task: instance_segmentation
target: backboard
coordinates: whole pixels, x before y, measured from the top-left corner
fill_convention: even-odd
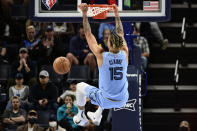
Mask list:
[[[32,20],[39,21],[61,22],[82,22],[82,15],[79,8],[78,7],[81,3],[94,4],[112,4],[114,3],[118,5],[119,13],[120,16],[122,21],[133,21],[131,22],[138,21],[166,21],[170,19],[170,5],[171,1],[169,0],[31,0],[31,16]],[[103,20],[98,20],[92,19],[90,16],[89,21],[92,22],[97,22],[114,21],[114,14],[113,12],[109,12],[108,14],[107,12],[107,19]]]

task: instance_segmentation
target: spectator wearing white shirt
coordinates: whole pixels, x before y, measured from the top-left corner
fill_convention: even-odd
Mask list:
[[[65,100],[66,95],[72,95],[76,98],[76,87],[77,81],[73,80],[75,81],[71,81],[69,86],[69,90],[66,90],[62,95],[57,98],[57,102],[60,104],[63,103],[64,98]],[[75,99],[73,104],[76,105],[76,100],[77,99]]]

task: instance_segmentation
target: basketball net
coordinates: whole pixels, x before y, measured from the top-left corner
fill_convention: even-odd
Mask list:
[[[89,16],[94,18],[92,19],[106,19],[107,17],[107,12],[109,11],[113,11],[113,6],[111,5],[106,5],[108,4],[104,5],[106,4],[95,4],[91,5],[88,5],[88,9],[87,14]]]

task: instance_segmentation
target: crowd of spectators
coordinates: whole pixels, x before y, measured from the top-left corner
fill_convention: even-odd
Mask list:
[[[39,118],[39,110],[51,112],[48,123],[48,127],[44,127],[49,131],[57,131],[55,130],[64,131],[77,131],[81,130],[88,131],[93,131],[94,129],[101,130],[106,127],[106,122],[102,122],[103,128],[95,127],[91,122],[88,127],[84,128],[79,127],[73,122],[72,118],[78,111],[75,100],[76,92],[76,87],[77,81],[72,81],[63,87],[61,91],[59,91],[60,87],[51,80],[49,72],[42,67],[51,66],[55,58],[62,56],[67,57],[72,65],[88,65],[92,74],[97,65],[95,57],[89,48],[86,40],[84,30],[82,24],[70,23],[48,23],[34,22],[29,19],[17,20],[12,18],[9,11],[10,6],[14,4],[22,4],[28,6],[29,0],[0,0],[0,64],[7,64],[11,66],[11,74],[8,79],[6,86],[7,94],[8,98],[2,118],[3,127],[7,130],[12,131],[40,131],[44,130],[37,122]],[[108,51],[107,45],[107,41],[111,31],[115,28],[114,23],[100,23],[95,24],[91,24],[92,28],[96,33],[94,34],[98,40],[98,44],[106,51]],[[134,33],[140,36],[133,42],[142,49],[142,57],[143,69],[146,70],[149,53],[149,47],[147,39],[139,35],[140,30],[135,29]],[[94,111],[98,107],[88,104],[87,105],[89,110]],[[102,120],[110,122],[107,118],[109,111],[106,111],[106,119]],[[163,42],[163,37],[161,41]],[[67,76],[65,76],[65,80]]]

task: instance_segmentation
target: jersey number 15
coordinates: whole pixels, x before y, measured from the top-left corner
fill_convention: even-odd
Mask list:
[[[122,70],[123,72],[123,67],[111,67],[109,68],[110,72],[110,79],[113,80],[121,80],[123,78],[123,74]]]

